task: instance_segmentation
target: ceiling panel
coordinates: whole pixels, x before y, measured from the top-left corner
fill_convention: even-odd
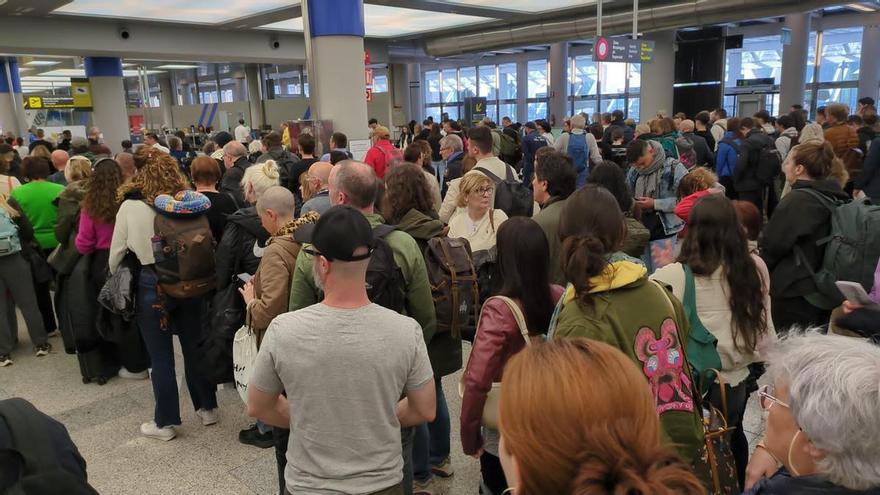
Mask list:
[[[518,11],[530,13],[543,13],[551,11],[579,6],[588,6],[595,5],[595,0],[542,0],[538,1],[532,0],[443,0],[444,3],[484,7]]]
[[[299,1],[283,0],[238,0],[181,2],[177,0],[155,0],[148,2],[137,0],[75,0],[51,12],[55,14],[63,14],[118,18],[132,18],[142,20],[147,19],[161,21],[207,24],[213,24],[263,12],[299,4]]]
[[[389,37],[404,36],[419,33],[492,21],[494,19],[474,16],[434,12],[369,4],[364,4],[365,27],[366,35],[372,37]],[[266,29],[303,32],[303,26],[302,17],[268,24],[259,28]]]

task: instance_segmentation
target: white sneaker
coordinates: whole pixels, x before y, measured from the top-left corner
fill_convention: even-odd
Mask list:
[[[0,367],[5,367],[13,364],[13,362],[10,357],[9,355],[0,355]]]
[[[125,379],[138,380],[143,380],[149,378],[149,374],[147,370],[140,372],[131,372],[124,367],[121,367],[118,373],[118,377]]]
[[[168,441],[174,439],[176,435],[174,428],[169,426],[159,428],[154,421],[148,421],[150,422],[143,423],[140,428],[141,434],[147,437],[153,438],[165,441]]]
[[[218,422],[218,418],[217,409],[200,409],[195,412],[201,418],[203,426],[207,426],[215,424]]]

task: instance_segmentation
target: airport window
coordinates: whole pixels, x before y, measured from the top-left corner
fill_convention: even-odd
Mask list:
[[[624,111],[626,115],[638,119],[640,83],[640,64],[612,63],[597,63],[593,61],[591,55],[572,57],[569,69],[570,93],[570,108],[572,114],[585,113],[590,116],[597,112],[610,112],[614,110]]]
[[[497,77],[496,66],[492,65],[487,66],[480,66],[478,69],[479,73],[478,94],[480,96],[485,96],[489,100],[497,100],[497,91],[498,87],[497,82]]]
[[[432,116],[439,121],[443,113],[447,113],[450,119],[463,119],[463,103],[465,98],[477,96],[487,98],[486,115],[497,123],[502,116],[509,116],[517,121],[517,71],[516,64],[512,64],[472,66],[425,71],[423,83],[425,106],[425,116]],[[543,109],[546,114],[546,96]],[[546,81],[544,91],[546,95]]]
[[[531,121],[548,117],[548,105],[549,101],[547,87],[548,89],[548,78],[549,70],[548,63],[546,59],[528,61],[527,66],[527,74],[528,78],[527,89],[527,115],[526,120]]]
[[[460,88],[459,101],[464,101],[464,98],[477,96],[477,71],[475,67],[463,67],[459,69],[459,80]]]

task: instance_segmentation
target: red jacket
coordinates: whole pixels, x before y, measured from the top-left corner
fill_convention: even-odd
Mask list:
[[[461,409],[461,438],[464,454],[473,455],[482,447],[481,423],[482,413],[487,396],[493,382],[500,382],[506,364],[511,357],[522,350],[526,345],[512,312],[504,302],[496,299],[487,302],[483,307],[479,326],[477,330],[473,346],[464,376],[465,389]],[[555,304],[562,295],[565,289],[557,285],[552,285],[550,290]],[[516,302],[522,308],[521,302]]]
[[[716,191],[710,189],[706,189],[692,194],[681,199],[674,209],[674,213],[685,222],[685,225],[679,234],[678,237],[683,239],[687,233],[689,214],[698,200]]]
[[[389,160],[401,155],[400,150],[395,147],[389,140],[383,139],[370,148],[365,157],[364,162],[374,168],[376,174],[379,179],[383,179],[386,172],[390,165]]]

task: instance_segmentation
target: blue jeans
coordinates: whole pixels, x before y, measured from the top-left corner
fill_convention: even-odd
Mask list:
[[[413,451],[414,479],[422,484],[432,478],[431,466],[440,465],[450,455],[450,420],[448,408],[443,391],[440,377],[435,377],[436,396],[437,406],[435,421],[417,426]]]
[[[152,363],[151,380],[156,403],[154,414],[154,419],[157,426],[181,425],[178,389],[176,379],[173,342],[173,335],[177,333],[183,353],[186,383],[195,409],[213,409],[217,407],[216,388],[198,372],[196,364],[199,357],[196,345],[201,326],[201,302],[200,298],[186,299],[178,299],[165,295],[162,310],[156,307],[160,302],[157,292],[157,277],[152,268],[143,268],[140,273],[137,295],[137,322]],[[162,330],[161,321],[164,312],[167,317],[167,328]]]
[[[589,167],[586,167],[585,169],[577,173],[576,183],[576,187],[579,188],[583,187],[586,183],[587,178],[589,174]]]

